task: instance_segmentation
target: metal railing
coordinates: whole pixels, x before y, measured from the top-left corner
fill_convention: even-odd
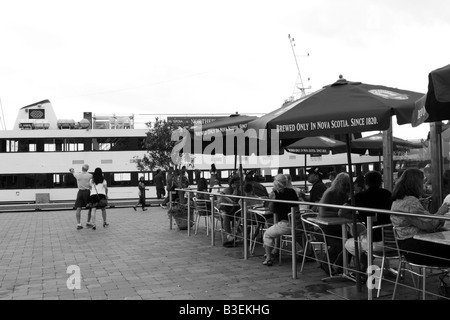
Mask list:
[[[291,231],[291,236],[293,240],[291,245],[292,265],[292,278],[297,280],[297,264],[296,235],[298,231],[303,232],[303,230],[296,228],[295,219],[296,208],[300,205],[304,205],[320,207],[325,207],[337,209],[342,209],[353,212],[360,211],[382,214],[395,215],[418,218],[416,217],[449,221],[450,223],[450,216],[442,216],[408,213],[381,209],[377,209],[347,205],[339,205],[302,201],[280,200],[265,198],[261,198],[261,200],[272,202],[295,204],[299,205],[291,209],[292,216]],[[210,195],[211,208],[215,208],[216,198],[224,196],[237,199],[242,201],[243,234],[244,254],[244,259],[248,259],[249,248],[248,243],[248,224],[247,226],[248,218],[247,207],[245,204],[246,200],[250,200],[255,201],[254,197],[241,196],[235,195],[225,195],[192,189],[176,189],[173,193],[180,191],[186,193],[187,217],[189,222],[191,218],[191,193]],[[369,267],[372,263],[372,232],[367,232],[368,249],[367,258],[367,264]],[[215,247],[215,234],[214,230],[215,226],[214,219],[210,225],[211,245]],[[373,226],[372,217],[368,216],[366,223],[366,228],[371,231]],[[368,299],[372,301],[372,289],[368,289]],[[170,208],[172,205],[172,193],[169,194],[170,200]],[[170,217],[170,229],[172,229],[172,217]],[[357,273],[361,271],[358,270],[350,270]],[[190,226],[187,230],[190,237]],[[306,250],[302,253],[306,255]],[[343,250],[346,250],[344,246]]]

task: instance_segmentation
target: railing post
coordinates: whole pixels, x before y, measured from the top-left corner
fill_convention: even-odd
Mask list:
[[[373,252],[373,231],[372,229],[373,225],[372,220],[372,216],[367,216],[367,220],[366,227],[367,231],[366,231],[368,247],[367,260],[367,270],[365,270],[366,273],[368,277],[368,280],[371,275],[368,272],[370,266],[372,265],[373,261],[373,256],[372,258]],[[372,300],[372,286],[367,286],[367,282],[366,281],[366,286],[368,290],[368,300]],[[381,270],[381,276],[380,274],[381,278],[383,274],[383,270]],[[362,249],[361,247],[361,251],[362,253]],[[380,282],[378,282],[379,286]]]
[[[244,255],[244,259],[247,260],[248,258],[248,246],[247,239],[248,235],[247,228],[247,216],[246,199],[242,199],[242,205],[243,219],[244,219],[243,224],[243,228],[244,228],[243,233],[243,237]]]
[[[214,228],[215,222],[214,213],[215,215],[214,198],[214,197],[211,193],[210,197],[211,201],[211,245],[214,246],[215,246],[215,232]]]
[[[291,209],[291,227],[292,247],[292,277],[293,279],[297,279],[297,266],[296,251],[297,253],[296,246],[296,232],[295,227],[296,229],[295,216],[295,209],[293,206]],[[306,254],[306,251],[303,253]],[[281,252],[278,253],[281,255]]]
[[[188,206],[187,211],[187,229],[188,227],[187,232],[188,236],[192,235],[191,234],[191,227],[190,223],[191,219],[190,220],[191,214],[191,202],[190,191],[187,192],[188,196],[187,205]]]
[[[172,191],[169,190],[169,212],[172,208]],[[173,221],[172,220],[172,214],[169,214],[170,231],[171,230],[172,230]]]

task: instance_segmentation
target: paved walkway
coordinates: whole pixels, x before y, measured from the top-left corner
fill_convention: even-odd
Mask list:
[[[220,236],[217,234],[217,244],[213,248],[202,223],[199,234],[188,237],[186,231],[179,231],[175,224],[170,231],[167,210],[157,207],[151,207],[145,212],[139,209],[135,212],[132,208],[107,209],[109,227],[103,228],[101,214],[97,213],[98,230],[86,229],[76,230],[75,210],[0,213],[0,300],[73,300],[123,299],[138,300],[340,300],[338,296],[331,294],[326,290],[355,285],[349,280],[323,282],[324,272],[313,262],[307,263],[303,274],[298,273],[298,279],[292,279],[290,256],[284,256],[281,267],[277,262],[271,268],[263,265],[262,249],[258,248],[259,255],[252,256],[247,260],[242,259],[242,247],[225,248],[220,245]],[[68,266],[78,266],[81,274],[80,289],[69,289],[67,285],[68,279],[72,274],[67,272]],[[86,223],[86,211],[82,211],[82,223]],[[409,297],[401,294],[398,299],[404,299]]]

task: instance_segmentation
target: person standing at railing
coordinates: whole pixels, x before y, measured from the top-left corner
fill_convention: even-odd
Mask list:
[[[166,188],[167,194],[164,200],[163,201],[160,205],[161,207],[165,209],[167,208],[167,204],[170,200],[170,194],[172,190],[173,184],[173,180],[174,172],[173,167],[169,167],[166,177]]]
[[[178,178],[177,184],[179,188],[184,189],[190,188],[189,187],[189,179],[186,166],[182,166],[182,167],[179,173]],[[178,197],[180,204],[185,204],[187,201],[187,199],[185,199],[185,191],[178,191]]]
[[[392,214],[390,218],[394,227],[394,231],[400,248],[409,262],[428,265],[450,266],[450,253],[449,246],[447,245],[414,239],[414,235],[422,233],[430,233],[442,231],[445,220],[417,217],[403,216]],[[393,211],[430,215],[431,213],[424,208],[419,199],[423,194],[423,188],[425,176],[422,170],[415,168],[408,168],[403,173],[395,185],[392,194],[393,203],[391,209]],[[445,201],[433,216],[441,216],[445,214],[449,211],[449,206]]]
[[[155,190],[156,188],[157,199],[163,199],[165,195],[165,191],[164,180],[163,172],[159,169],[157,169],[156,174],[154,178]]]

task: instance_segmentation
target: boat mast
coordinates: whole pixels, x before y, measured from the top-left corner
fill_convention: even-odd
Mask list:
[[[3,107],[1,102],[1,98],[0,97],[0,101],[1,115],[1,122],[0,124],[4,125],[3,126],[3,130],[6,130],[6,124],[4,116]]]
[[[292,96],[294,101],[306,95],[306,89],[311,89],[311,86],[305,87],[303,83],[303,81],[300,70],[299,64],[297,58],[297,56],[294,49],[295,45],[295,39],[288,34],[288,36],[291,46],[295,61],[298,73]],[[307,58],[309,55],[309,53],[307,53]],[[300,97],[297,96],[300,94]]]

